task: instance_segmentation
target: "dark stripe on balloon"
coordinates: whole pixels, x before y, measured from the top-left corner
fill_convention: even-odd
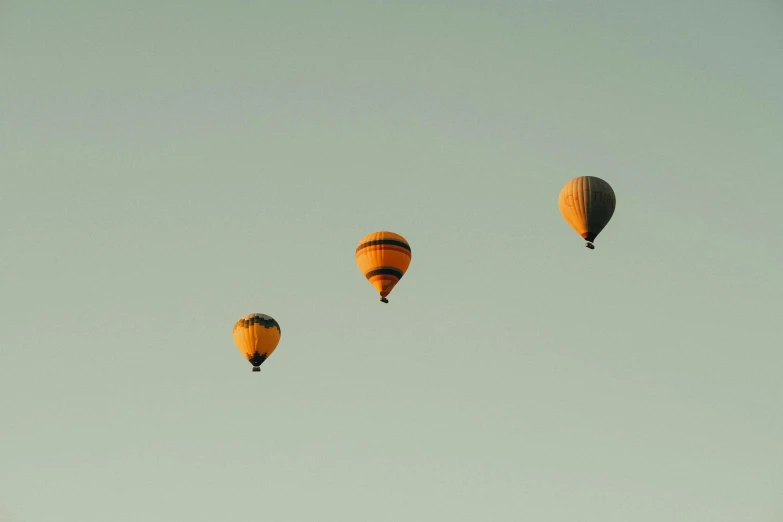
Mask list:
[[[393,284],[397,284],[400,280],[398,277],[389,275],[378,275],[367,278],[371,283],[381,282],[385,282]]]
[[[384,256],[391,253],[398,253],[410,260],[412,256],[409,251],[401,247],[390,245],[381,245],[379,246],[372,246],[363,248],[363,249],[355,254],[357,260],[364,256],[371,256],[376,253],[380,253],[380,255]]]
[[[255,367],[259,367],[268,357],[267,353],[260,354],[257,350],[253,354],[247,357],[248,361]]]
[[[395,239],[380,239],[378,240],[374,240],[368,241],[359,245],[356,250],[357,254],[361,249],[371,246],[380,245],[392,245],[401,247],[411,252],[410,246],[406,243],[402,241]]]
[[[400,279],[403,277],[403,272],[397,269],[391,268],[382,268],[378,269],[372,270],[365,273],[365,277],[369,279],[374,276],[381,275],[389,275],[394,276]]]
[[[256,316],[246,320],[241,320],[235,325],[238,327],[247,328],[253,325],[260,325],[266,329],[275,328],[281,333],[280,327],[277,322],[273,319],[265,319],[261,317]]]

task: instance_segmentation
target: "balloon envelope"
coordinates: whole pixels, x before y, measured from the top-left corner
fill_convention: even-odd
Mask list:
[[[411,249],[407,241],[401,235],[386,231],[380,231],[365,236],[360,242],[356,249],[356,263],[363,274],[379,293],[383,302],[388,302],[386,298],[405,273],[411,261]]]
[[[614,213],[616,202],[615,194],[611,186],[605,181],[599,178],[590,176],[581,176],[573,179],[564,185],[560,193],[558,202],[560,211],[566,221],[586,240],[591,243],[606,226]]]
[[[255,313],[244,316],[234,325],[233,332],[234,341],[238,349],[253,366],[255,371],[259,371],[259,366],[273,353],[277,346],[281,337],[281,332],[278,323],[270,316]]]

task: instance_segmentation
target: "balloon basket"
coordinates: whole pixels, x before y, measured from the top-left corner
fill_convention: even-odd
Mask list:
[[[380,301],[384,303],[388,303],[389,301],[385,297],[381,297]]]
[[[260,372],[260,367],[253,367],[252,371],[255,372]]]
[[[593,250],[595,249],[594,245],[590,242],[586,242],[588,243],[585,243],[585,247],[589,248],[589,249]]]

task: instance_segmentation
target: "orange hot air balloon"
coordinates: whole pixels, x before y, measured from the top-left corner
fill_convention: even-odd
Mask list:
[[[599,178],[591,176],[583,176],[570,180],[561,190],[558,201],[560,211],[564,218],[587,242],[585,246],[591,249],[595,248],[593,243],[598,235],[606,226],[614,213],[616,202],[615,194],[611,186],[605,181]]]
[[[274,319],[267,315],[254,313],[244,316],[234,325],[233,332],[234,341],[238,349],[253,366],[253,372],[260,371],[260,365],[274,352],[281,338],[281,333],[279,325]]]
[[[384,231],[369,234],[363,238],[356,249],[356,263],[363,274],[381,295],[380,302],[389,303],[386,298],[405,273],[411,261],[411,249],[406,239],[395,233]]]

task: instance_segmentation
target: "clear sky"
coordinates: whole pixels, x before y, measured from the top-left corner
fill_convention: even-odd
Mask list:
[[[5,0],[0,12],[0,522],[301,522],[500,521],[583,522],[774,522],[783,520],[783,349],[778,339],[783,313],[783,236],[778,211],[783,190],[783,8],[778,1],[673,0],[389,1],[214,2]],[[615,216],[590,252],[558,213],[557,194],[569,178],[594,175],[611,183],[618,198]],[[412,265],[385,306],[354,264],[354,249],[364,234],[385,229],[401,233],[412,245]],[[230,330],[239,316],[268,313],[282,325],[281,345],[256,375],[234,346]]]

